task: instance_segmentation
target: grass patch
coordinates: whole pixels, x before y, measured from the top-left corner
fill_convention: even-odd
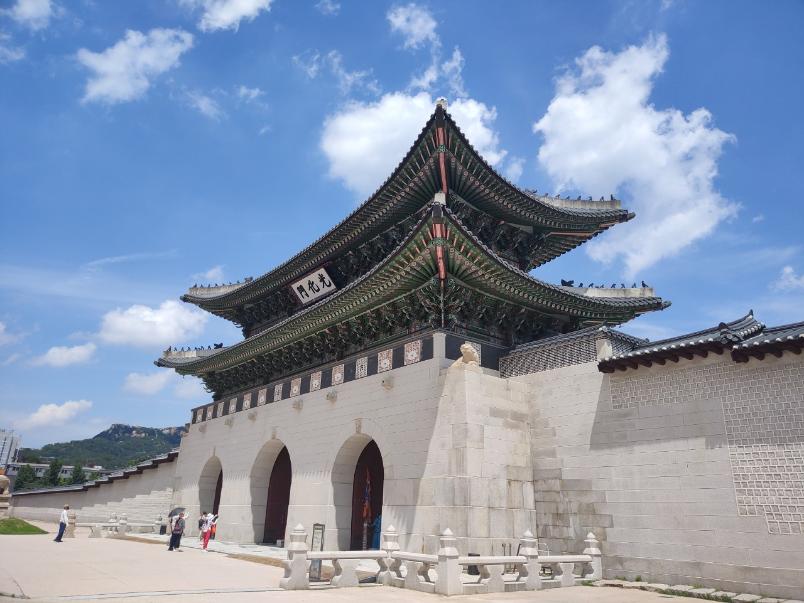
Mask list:
[[[46,534],[47,532],[27,522],[17,518],[8,518],[0,520],[0,535],[19,535],[42,534]]]

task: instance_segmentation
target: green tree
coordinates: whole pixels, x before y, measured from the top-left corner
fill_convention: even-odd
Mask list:
[[[86,480],[83,469],[80,463],[76,463],[73,468],[73,470],[69,480],[69,483],[73,485],[76,484],[83,484]]]
[[[51,461],[47,471],[45,474],[45,483],[50,486],[58,486],[59,484],[60,475],[59,475],[62,468],[62,463],[56,459]]]
[[[14,490],[20,490],[34,486],[37,481],[36,475],[34,470],[30,465],[26,464],[20,467],[14,483]]]

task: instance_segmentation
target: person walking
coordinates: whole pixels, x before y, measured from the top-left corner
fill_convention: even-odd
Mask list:
[[[69,505],[64,505],[63,509],[60,516],[59,528],[58,533],[54,541],[61,543],[64,533],[69,521],[68,515]]]
[[[214,518],[213,514],[205,511],[202,515],[203,522],[201,530],[202,546],[202,551],[207,552],[208,545],[211,535],[211,530]]]
[[[181,537],[185,528],[185,523],[184,514],[182,511],[174,521],[172,526],[169,546],[168,550],[171,551],[175,550],[178,551],[180,546]]]

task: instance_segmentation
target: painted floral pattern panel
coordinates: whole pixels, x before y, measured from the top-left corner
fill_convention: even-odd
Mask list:
[[[266,403],[267,399],[267,388],[263,388],[258,391],[258,397],[257,402],[258,406],[263,405]]]
[[[290,390],[290,396],[298,396],[300,393],[301,382],[301,378],[296,378],[291,381]]]
[[[280,401],[282,398],[282,384],[276,384],[274,388],[274,401]]]
[[[213,412],[213,406],[211,405],[206,408],[206,419],[208,420],[212,418]]]
[[[224,406],[224,402],[222,401],[218,403],[217,408],[217,416],[220,417],[223,415]]]
[[[359,379],[367,376],[367,365],[368,357],[362,357],[357,359],[356,366],[355,379]]]
[[[236,412],[237,398],[232,398],[229,403],[228,415],[233,413]]]
[[[317,391],[321,389],[322,371],[317,371],[319,372],[312,373],[310,377],[310,391]]]
[[[388,349],[390,350],[385,350],[378,353],[378,372],[384,372],[392,369],[392,350]]]
[[[245,395],[244,393],[243,404],[243,409],[245,410],[250,408],[251,406],[252,393],[247,393]]]
[[[422,340],[416,340],[411,342],[406,343],[404,347],[404,362],[405,366],[419,362],[421,360]]]
[[[333,367],[332,372],[332,384],[335,385],[342,384],[344,380],[344,365],[340,364]]]

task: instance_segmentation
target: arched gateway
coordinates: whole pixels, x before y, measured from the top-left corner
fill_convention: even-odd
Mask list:
[[[223,474],[220,460],[216,455],[208,460],[203,469],[199,478],[198,490],[200,511],[212,512],[213,514],[217,514],[219,510],[223,480]]]
[[[259,543],[274,544],[285,539],[292,474],[291,460],[288,450],[280,440],[271,440],[265,444],[258,454],[253,466],[250,478],[252,519],[254,532],[254,542]]]
[[[332,471],[333,492],[336,528],[338,532],[338,547],[342,550],[346,549],[357,550],[377,548],[380,531],[383,499],[384,467],[382,455],[375,441],[365,434],[354,434],[344,443],[336,457]]]

